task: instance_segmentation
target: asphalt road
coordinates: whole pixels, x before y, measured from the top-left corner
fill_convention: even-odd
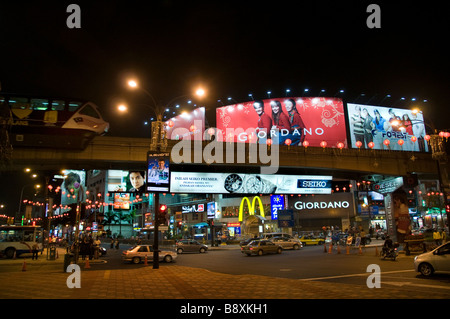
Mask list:
[[[248,274],[294,279],[362,285],[366,286],[368,278],[373,272],[368,269],[368,265],[378,265],[381,273],[381,284],[386,286],[401,287],[408,289],[413,293],[425,293],[429,289],[441,291],[445,294],[450,294],[450,273],[438,273],[430,278],[426,278],[414,271],[413,256],[400,255],[396,261],[388,260],[382,260],[376,256],[374,248],[366,248],[361,254],[356,250],[352,250],[348,255],[344,249],[339,255],[335,249],[331,254],[324,252],[323,246],[306,246],[299,250],[284,250],[282,254],[278,254],[258,256],[247,256],[241,253],[239,248],[220,248],[211,250],[204,254],[196,253],[187,253],[179,255],[176,260],[177,265],[202,268],[216,272],[239,275]],[[96,265],[97,268],[124,269],[145,266],[141,264],[136,265],[122,262],[120,258],[122,249],[128,248],[128,246],[121,246],[119,250],[108,250],[108,255],[104,258],[107,262],[101,265]],[[163,267],[170,267],[170,264],[164,264]]]

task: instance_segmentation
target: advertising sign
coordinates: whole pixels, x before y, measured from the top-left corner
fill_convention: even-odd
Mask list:
[[[424,139],[426,133],[424,119],[422,113],[416,113],[411,110],[347,103],[349,127],[350,133],[351,147],[355,148],[359,147],[361,148],[386,149],[402,151],[413,151],[428,152],[428,146]]]
[[[284,199],[283,195],[272,195],[271,198],[271,219],[273,220],[277,220],[278,218],[278,214],[279,210],[283,210],[284,208]]]
[[[284,175],[227,173],[182,172],[171,172],[170,193],[205,193],[209,194],[213,193],[226,194],[232,193],[249,194],[331,194],[331,176]]]
[[[170,158],[170,152],[162,152],[158,153],[154,152],[148,152],[147,157],[148,168],[147,171],[147,191],[152,192],[168,192],[170,183],[170,172],[169,168]]]
[[[146,187],[145,170],[140,171],[138,170],[133,171],[117,170],[108,170],[107,175],[107,192],[147,192]]]
[[[283,227],[294,227],[294,221],[293,210],[291,209],[287,210],[280,210],[279,212],[278,225],[280,228]]]
[[[222,107],[216,109],[216,125],[222,132],[224,141],[264,143],[269,138],[275,143],[284,144],[294,146],[301,145],[306,140],[310,146],[321,147],[321,141],[327,141],[327,147],[335,147],[339,143],[344,143],[344,147],[347,147],[345,116],[342,100],[337,98],[314,97],[277,98],[251,101]]]
[[[182,114],[172,118],[168,120],[164,123],[164,127],[166,131],[166,135],[168,139],[175,140],[181,140],[189,135],[189,139],[192,140],[202,139],[205,128],[205,107],[201,107],[196,109],[191,112],[183,112]]]

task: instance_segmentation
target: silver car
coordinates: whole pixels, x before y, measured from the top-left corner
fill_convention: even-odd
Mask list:
[[[419,272],[425,276],[431,276],[436,271],[443,271],[450,272],[450,241],[444,244],[429,252],[424,253],[415,257],[414,262],[415,271]]]
[[[154,251],[152,245],[137,245],[127,250],[122,252],[122,261],[130,261],[135,264],[145,261],[146,256],[148,262],[153,262],[153,253]],[[177,257],[176,252],[172,251],[159,251],[159,260],[166,262],[173,262]]]
[[[279,245],[284,249],[292,249],[297,250],[303,247],[303,246],[300,240],[296,238],[290,237],[286,237],[282,236],[284,237],[275,237],[270,240],[275,244]]]
[[[204,253],[208,250],[208,246],[204,244],[202,244],[195,240],[188,239],[184,239],[182,240],[181,240],[176,243],[177,251],[178,254],[181,254],[185,252],[195,252]]]

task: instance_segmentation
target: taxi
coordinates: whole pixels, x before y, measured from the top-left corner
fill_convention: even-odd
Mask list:
[[[305,235],[300,238],[299,239],[303,246],[310,245],[321,245],[325,243],[325,239],[312,235]]]

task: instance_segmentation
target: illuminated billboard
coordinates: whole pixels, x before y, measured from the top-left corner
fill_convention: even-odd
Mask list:
[[[147,181],[147,191],[152,192],[168,192],[170,184],[170,172],[169,168],[170,160],[170,152],[160,152],[162,153],[154,152],[147,152],[147,165],[148,163],[147,174],[148,178]]]
[[[84,202],[86,198],[86,175],[85,171],[77,170],[64,170],[63,174],[63,181],[61,187],[61,204],[63,207],[67,205],[76,204],[80,202]]]
[[[201,107],[189,112],[184,112],[181,114],[168,120],[164,124],[164,126],[166,133],[167,138],[173,140],[181,140],[187,137],[191,140],[198,140],[203,138],[203,133],[205,129],[205,107]]]
[[[251,101],[222,107],[216,109],[216,125],[223,135],[223,140],[238,142],[251,142],[266,143],[267,139],[271,139],[273,144],[277,142],[281,145],[300,146],[305,142],[305,146],[324,147],[337,147],[338,143],[343,143],[343,147],[347,148],[346,127],[343,103],[341,99],[337,98],[313,97],[277,98]]]
[[[428,152],[428,146],[424,139],[426,132],[422,113],[416,113],[411,110],[349,103],[347,104],[351,146],[354,148],[370,148],[382,150],[392,150],[407,151]]]
[[[146,192],[145,174],[145,170],[140,171],[140,170],[127,171],[123,170],[108,170],[107,179],[107,191],[110,192]]]
[[[201,193],[210,194],[214,193],[225,194],[235,193],[233,194],[331,194],[331,186],[332,176],[287,175],[263,174],[225,173],[189,172],[172,172],[171,173],[170,193]]]

